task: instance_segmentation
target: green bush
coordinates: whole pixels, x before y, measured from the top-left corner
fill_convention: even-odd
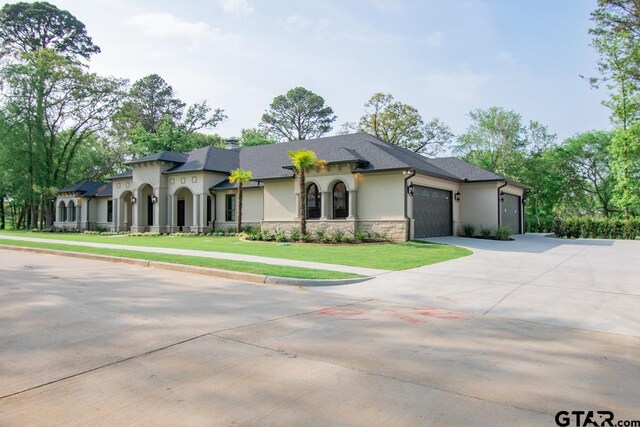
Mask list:
[[[556,218],[553,223],[553,232],[557,237],[568,238],[592,238],[615,239],[624,239],[633,240],[640,236],[640,218],[632,218],[628,219],[599,217],[568,217],[566,218]]]
[[[473,225],[469,224],[463,226],[463,233],[465,237],[473,237],[473,236],[475,232],[475,228]]]
[[[480,237],[484,238],[485,239],[489,239],[491,238],[493,234],[493,230],[489,228],[480,227]]]
[[[511,239],[512,231],[509,227],[505,227],[503,226],[498,228],[497,228],[495,232],[495,235],[498,240],[502,240],[506,241]]]
[[[356,240],[361,242],[365,242],[371,239],[371,234],[366,230],[360,230],[355,232],[355,238]]]
[[[242,227],[242,231],[245,233],[250,234],[256,234],[260,232],[261,231],[260,226],[254,225],[246,225]],[[234,230],[235,232],[235,227]]]
[[[317,240],[321,243],[326,243],[329,241],[329,237],[327,232],[325,228],[318,228],[315,233],[316,235]]]
[[[295,241],[297,241],[301,240],[301,234],[300,229],[296,228],[292,228],[290,232],[290,238]]]
[[[340,243],[345,236],[344,232],[338,229],[334,229],[331,233],[331,241],[335,243]]]
[[[278,242],[284,242],[286,241],[286,237],[284,232],[279,232],[275,233],[275,240]]]
[[[300,241],[305,242],[310,242],[311,240],[311,236],[308,234],[301,234],[300,239]]]

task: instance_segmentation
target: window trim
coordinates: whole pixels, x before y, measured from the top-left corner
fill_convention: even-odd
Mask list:
[[[236,221],[236,194],[225,194],[225,222],[231,222]]]
[[[343,220],[348,218],[350,213],[349,210],[349,193],[348,189],[346,185],[343,181],[338,181],[333,185],[332,190],[332,218],[334,219]],[[344,206],[345,204],[344,211],[345,211],[344,216],[337,216],[336,213],[337,212],[336,205],[336,195],[340,193],[336,193],[336,187],[341,184],[344,186]]]
[[[305,215],[307,220],[319,220],[322,216],[322,200],[321,193],[317,184],[312,182],[307,185],[305,192],[305,197],[304,195],[306,201],[305,206]],[[314,214],[317,210],[317,216],[310,217],[310,208],[309,201],[310,189],[314,186],[316,190],[316,194],[315,201],[317,206],[313,208]]]

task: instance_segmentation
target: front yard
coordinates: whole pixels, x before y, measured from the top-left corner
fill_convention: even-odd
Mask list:
[[[203,236],[197,237],[179,236],[106,236],[69,233],[35,233],[20,231],[0,232],[0,242],[4,244],[13,244],[7,240],[1,240],[2,234],[20,236],[71,241],[91,242],[150,247],[187,249],[231,253],[324,263],[389,270],[404,270],[470,255],[472,252],[463,248],[448,245],[413,241],[404,243],[345,244],[340,245],[320,244],[292,244],[283,246],[276,243],[243,241],[236,237],[219,237]]]

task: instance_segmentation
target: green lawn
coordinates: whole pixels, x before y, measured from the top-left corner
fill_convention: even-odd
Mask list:
[[[0,240],[0,244],[15,246],[59,250],[121,257],[195,266],[204,267],[274,276],[307,279],[343,279],[363,277],[363,276],[355,274],[332,271],[266,264],[250,262],[227,260],[167,254],[146,253],[126,250],[105,249],[62,244],[18,241]]]
[[[307,261],[391,270],[403,270],[431,264],[470,255],[472,251],[455,246],[422,242],[384,243],[331,245],[309,244],[292,244],[288,246],[279,246],[275,243],[265,242],[240,241],[237,237],[212,237],[206,236],[194,237],[150,236],[131,237],[127,236],[108,236],[56,233],[34,233],[22,231],[0,232],[0,234],[17,235],[39,238],[141,246],[190,249],[263,256],[286,259]],[[8,242],[0,238],[0,243]]]

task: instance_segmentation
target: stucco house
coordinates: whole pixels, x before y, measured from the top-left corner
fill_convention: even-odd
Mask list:
[[[60,190],[56,203],[58,207],[55,226],[88,229],[102,227],[120,231],[169,233],[179,231],[201,232],[235,225],[236,215],[236,189],[227,179],[230,171],[238,167],[252,172],[254,180],[245,186],[243,202],[243,223],[258,225],[264,230],[288,231],[299,224],[297,198],[306,196],[308,227],[311,232],[321,226],[329,230],[338,228],[346,232],[365,230],[383,233],[395,241],[457,234],[465,223],[487,228],[507,226],[515,233],[523,232],[523,200],[528,187],[453,157],[430,159],[363,133],[346,135],[252,147],[229,149],[206,147],[188,153],[162,152],[129,162],[130,170],[110,178],[107,184],[85,182]],[[312,150],[327,164],[308,172],[305,194],[300,195],[288,152],[300,149]]]

